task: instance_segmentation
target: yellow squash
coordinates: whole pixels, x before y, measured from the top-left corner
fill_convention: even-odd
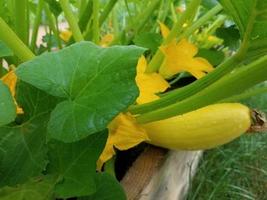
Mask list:
[[[208,149],[227,143],[238,137],[249,129],[251,125],[250,109],[242,104],[236,103],[223,103],[221,104],[216,104],[204,107],[200,109],[181,115],[167,119],[144,124],[142,126],[146,131],[150,140],[149,143],[162,147],[170,149],[178,149],[191,150]]]

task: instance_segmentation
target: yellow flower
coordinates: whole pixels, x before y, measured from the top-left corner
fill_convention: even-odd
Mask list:
[[[120,114],[112,121],[108,127],[109,131],[109,136],[105,148],[102,153],[98,161],[97,165],[98,170],[100,170],[105,162],[111,158],[115,155],[114,147],[120,150],[126,150],[131,148],[137,145],[142,142],[149,140],[146,131],[140,126],[136,123],[135,119],[131,114],[127,113],[128,114]],[[163,79],[161,75],[156,73],[146,74],[145,72],[147,65],[146,59],[143,55],[139,60],[137,65],[137,69],[136,82],[138,87],[140,91],[139,97],[137,99],[137,103],[140,104],[150,102],[159,98],[155,93],[164,92],[169,86],[168,82]]]
[[[20,108],[17,104],[16,100],[15,99],[16,89],[17,77],[15,73],[14,74],[14,70],[9,71],[6,75],[1,78],[1,79],[5,85],[6,84],[9,88],[11,93],[14,99],[14,101],[17,107],[17,114],[23,114],[23,112],[22,108]]]
[[[109,130],[109,134],[107,142],[105,148],[102,153],[97,163],[97,168],[99,171],[102,167],[103,163],[104,163],[115,155],[115,152],[114,147],[115,147],[120,150],[126,150],[131,148],[135,146],[144,141],[148,141],[149,140],[147,135],[144,129],[135,122],[135,118],[129,114],[119,114],[110,124],[108,128]]]
[[[181,72],[186,71],[190,73],[195,77],[198,79],[204,76],[205,76],[206,73],[210,72],[214,69],[210,63],[205,59],[200,57],[194,57],[197,53],[198,52],[198,48],[193,44],[184,39],[177,43],[175,39],[174,39],[166,45],[160,47],[160,49],[164,55],[164,60],[159,70],[159,73],[165,78],[170,78],[174,75]],[[160,23],[160,26],[163,37],[165,38],[167,37],[169,33],[169,29],[164,24]]]
[[[60,37],[64,42],[68,42],[70,39],[72,35],[72,32],[69,30],[63,30],[65,31],[61,31],[59,37],[60,35]]]
[[[112,34],[107,34],[103,36],[100,42],[100,46],[104,47],[108,47],[110,45],[114,38],[114,35]]]
[[[155,95],[158,93],[163,92],[169,87],[171,86],[169,84],[160,74],[156,73],[145,73],[146,68],[147,66],[147,62],[144,56],[142,56],[139,60],[137,66],[137,71],[136,82],[140,92],[139,96],[136,100],[138,104],[142,104],[150,102],[159,99],[159,96]]]

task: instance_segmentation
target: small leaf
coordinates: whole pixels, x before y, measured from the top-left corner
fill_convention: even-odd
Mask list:
[[[16,72],[19,78],[52,95],[65,98],[66,100],[58,104],[52,113],[48,128],[50,138],[57,139],[66,142],[72,142],[77,141],[93,133],[103,130],[114,117],[133,103],[138,95],[138,90],[135,81],[137,60],[145,49],[133,46],[124,47],[122,46],[116,46],[108,48],[101,48],[90,42],[81,42],[66,48],[58,52],[48,53],[39,56],[34,59],[19,66]]]
[[[74,143],[67,144],[62,142],[56,141],[51,142],[49,156],[50,154],[50,164],[48,172],[53,174],[58,177],[59,181],[55,187],[55,192],[58,197],[65,198],[79,196],[84,196],[92,194],[96,191],[96,184],[94,178],[96,171],[96,164],[97,160],[101,153],[104,147],[107,137],[107,131],[105,131],[100,133],[91,135],[84,139]]]
[[[97,191],[93,195],[86,197],[82,197],[77,200],[125,200],[127,199],[125,193],[123,189],[120,185],[116,180],[115,178],[110,175],[106,173],[101,173],[96,175],[96,183]]]
[[[0,79],[0,126],[2,126],[11,122],[15,119],[16,115],[16,106],[14,102],[13,98],[9,89]]]
[[[12,186],[27,181],[30,177],[38,175],[42,172],[45,167],[47,163],[46,152],[46,143],[45,139],[47,120],[48,122],[48,114],[43,114],[20,126],[14,127],[0,127],[0,164],[0,187],[5,185]]]

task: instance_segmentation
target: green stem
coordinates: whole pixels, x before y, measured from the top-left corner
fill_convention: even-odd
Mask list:
[[[145,123],[159,120],[168,118],[188,112],[217,102],[228,97],[241,93],[253,86],[266,80],[267,80],[267,56],[265,56],[246,66],[244,66],[229,74],[223,77],[214,83],[198,93],[180,102],[171,105],[166,107],[137,117],[137,121],[140,123]]]
[[[140,114],[148,112],[164,107],[182,100],[192,95],[193,95],[202,90],[216,81],[222,77],[226,74],[230,72],[237,66],[240,61],[238,56],[237,54],[227,60],[220,65],[213,71],[208,74],[202,78],[182,88],[174,90],[170,92],[166,95],[158,100],[154,101],[153,102],[135,106],[131,106],[129,109],[130,112],[134,114]]]
[[[190,18],[192,17],[192,13],[196,14],[194,12],[199,6],[201,2],[201,0],[192,0],[188,6],[187,8],[174,25],[166,39],[165,38],[162,44],[162,45],[166,45],[167,44],[174,39],[175,39],[178,34],[181,33],[183,24]],[[146,70],[147,73],[157,72],[164,58],[164,56],[162,52],[158,49],[156,53],[153,57],[148,66]]]
[[[182,33],[178,38],[178,40],[183,39],[181,38],[186,38],[190,36],[192,34],[198,29],[202,26],[209,20],[214,16],[217,14],[223,9],[221,5],[219,4],[213,8],[200,18]]]
[[[44,0],[39,0],[36,13],[32,31],[31,44],[32,45],[30,45],[33,52],[35,51],[36,43],[39,27],[41,21],[42,15],[42,11],[44,4]]]
[[[237,95],[235,95],[231,97],[224,99],[221,101],[219,102],[238,102],[242,100],[262,94],[266,94],[267,92],[267,86],[262,86],[264,87],[254,88],[252,89],[244,92],[244,93]]]
[[[93,42],[97,44],[99,44],[100,36],[99,20],[99,2],[98,0],[94,0],[93,3],[93,20],[92,24],[93,23],[92,27],[93,31]]]
[[[46,14],[50,29],[51,29],[56,37],[59,48],[62,48],[61,40],[59,36],[59,32],[58,32],[55,18],[51,11],[50,12],[49,6],[46,2],[44,5],[45,14]]]
[[[91,0],[89,0],[87,3],[86,7],[81,15],[81,16],[78,23],[79,27],[81,31],[81,32],[85,31],[89,21],[90,21],[91,15],[92,17],[93,5],[93,1]]]
[[[110,0],[106,6],[105,7],[102,13],[99,18],[99,25],[101,26],[104,22],[114,7],[118,1],[119,0]]]
[[[35,56],[32,52],[12,30],[0,16],[0,30],[4,30],[5,31],[0,31],[0,40],[2,40],[14,53],[22,62],[30,60]]]
[[[120,42],[121,38],[123,37],[126,32],[132,32],[131,34],[127,39],[126,44],[130,43],[132,39],[134,36],[134,33],[136,33],[138,33],[140,30],[145,24],[151,16],[152,14],[155,10],[159,4],[160,2],[160,0],[155,0],[149,4],[143,11],[142,13],[135,18],[134,22],[130,24],[122,31],[121,32],[113,41],[111,45],[115,44]],[[133,30],[134,32],[133,34]]]
[[[23,42],[27,45],[28,43],[29,38],[27,37],[29,36],[28,33],[29,29],[28,31],[29,26],[28,21],[28,4],[27,0],[16,0],[14,1],[15,11],[15,27],[16,33]]]
[[[79,28],[76,17],[74,15],[72,12],[69,1],[67,0],[59,0],[60,4],[65,15],[66,19],[67,20],[72,31],[73,36],[76,42],[83,41],[84,39],[82,34]]]

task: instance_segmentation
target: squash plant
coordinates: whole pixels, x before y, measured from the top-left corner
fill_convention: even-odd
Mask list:
[[[267,80],[267,43],[266,18],[267,0],[219,0],[152,0],[148,1],[128,0],[36,0],[0,0],[0,56],[1,60],[0,85],[0,199],[7,200],[20,199],[35,200],[76,198],[80,200],[99,199],[121,200],[126,199],[126,195],[111,171],[114,166],[105,167],[105,163],[115,155],[116,149],[126,150],[144,141],[170,149],[208,149],[229,142],[247,131],[261,131],[267,128],[260,112],[251,112],[247,106],[236,103],[250,96],[266,92],[266,85],[249,89]],[[68,30],[60,30],[61,21],[68,23]],[[42,27],[46,30],[41,42],[38,37]]]

